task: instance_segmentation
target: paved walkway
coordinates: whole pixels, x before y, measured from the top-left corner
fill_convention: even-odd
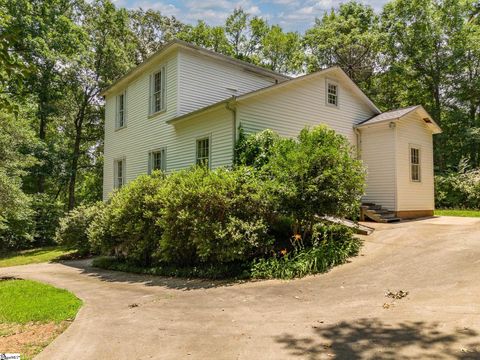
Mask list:
[[[375,224],[377,230],[373,235],[366,237],[362,255],[326,274],[292,281],[268,281],[228,284],[131,275],[94,269],[85,261],[70,262],[63,264],[41,264],[0,269],[0,275],[12,275],[41,281],[68,289],[84,300],[85,304],[72,325],[36,358],[45,359],[272,359],[480,359],[480,219],[442,217],[391,225]],[[410,292],[408,296],[398,301],[385,296],[386,290]]]

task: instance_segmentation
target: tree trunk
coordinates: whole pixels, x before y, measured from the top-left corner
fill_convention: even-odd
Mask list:
[[[80,123],[76,128],[75,134],[75,138],[73,150],[71,168],[69,182],[68,195],[68,210],[72,210],[75,206],[75,190],[76,182],[78,167],[78,162],[80,155],[80,148],[82,133],[82,124]]]

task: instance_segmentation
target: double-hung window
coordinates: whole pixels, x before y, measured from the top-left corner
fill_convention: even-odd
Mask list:
[[[162,67],[160,70],[152,74],[150,80],[150,113],[153,114],[165,110],[166,102],[165,95],[166,91],[165,72],[165,67]]]
[[[116,129],[120,129],[126,126],[126,91],[125,91],[118,95],[117,94],[116,103]]]
[[[153,171],[158,170],[165,171],[166,169],[166,151],[165,147],[160,149],[149,152],[149,173],[150,175]]]
[[[420,153],[420,149],[417,147],[412,147],[411,145],[410,150],[410,171],[411,181],[418,182],[422,181],[421,180],[421,174]]]
[[[328,105],[338,107],[338,86],[336,83],[327,80],[326,89],[326,97],[327,95],[326,101]]]
[[[118,159],[114,161],[114,188],[118,189],[122,187],[125,183],[125,174],[126,166],[125,158],[121,158],[123,159]]]
[[[206,138],[197,139],[196,144],[196,164],[201,166],[210,167],[210,138],[208,137],[204,137]]]

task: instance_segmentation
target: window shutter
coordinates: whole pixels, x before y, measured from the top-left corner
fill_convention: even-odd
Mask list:
[[[162,67],[161,74],[162,76],[162,80],[161,78],[162,83],[161,85],[162,87],[161,92],[162,90],[161,97],[161,105],[162,103],[161,109],[164,110],[165,110],[166,104],[165,105],[166,98],[165,93],[166,95],[166,80],[165,82],[166,76],[166,67]]]
[[[150,75],[149,78],[149,107],[148,114],[152,114],[153,113],[152,108],[153,105],[152,100],[153,91],[152,84],[153,84],[152,75]]]
[[[124,100],[123,107],[123,126],[124,128],[127,124],[127,90],[125,89],[123,93],[123,102]]]
[[[148,157],[148,174],[150,175],[152,172],[152,152],[149,152]]]
[[[115,98],[116,99],[115,104],[115,129],[119,128],[118,127],[119,113],[119,100],[117,95]]]

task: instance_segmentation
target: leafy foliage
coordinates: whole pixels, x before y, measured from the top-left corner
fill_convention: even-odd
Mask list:
[[[163,210],[164,204],[164,199],[157,198],[155,202],[150,199],[165,186],[165,176],[161,173],[155,172],[152,176],[142,175],[115,193],[105,207],[98,212],[88,230],[89,239],[93,250],[125,258],[132,262],[145,265],[152,263],[152,255],[157,252],[162,230],[157,224],[157,220]]]
[[[163,261],[184,264],[192,264],[196,262],[204,262],[221,263],[247,259],[255,255],[267,252],[272,244],[272,240],[268,233],[269,204],[263,195],[262,183],[258,181],[251,169],[241,167],[232,171],[223,169],[211,171],[202,167],[198,167],[191,170],[175,173],[168,177],[167,183],[156,195],[165,202],[164,212],[158,222],[163,231],[160,243],[160,257]]]
[[[284,252],[281,256],[277,256],[260,259],[254,262],[251,268],[251,277],[267,279],[275,278],[288,279],[325,272],[332,267],[345,263],[347,259],[358,254],[361,244],[360,240],[353,237],[350,229],[342,225],[334,225],[316,224],[314,228],[314,245],[311,247],[304,247],[298,248],[290,252]]]
[[[435,176],[435,194],[436,206],[442,208],[469,209],[480,209],[480,170],[468,170],[464,168],[459,172],[452,172],[442,175]]]
[[[68,246],[66,247],[77,249],[81,255],[89,254],[91,251],[91,246],[88,237],[88,229],[95,218],[102,210],[104,203],[100,202],[91,206],[83,205],[79,206],[69,212],[59,221],[59,225],[56,230],[55,240],[58,244]]]

